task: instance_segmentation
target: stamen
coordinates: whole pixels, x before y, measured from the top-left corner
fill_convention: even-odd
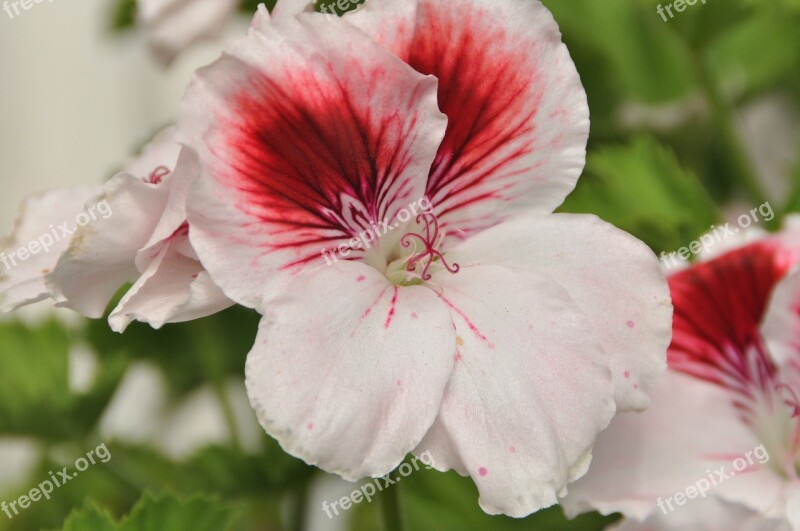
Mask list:
[[[145,180],[146,182],[157,185],[161,183],[164,177],[165,177],[171,173],[171,170],[165,166],[159,166],[155,168]]]
[[[419,214],[415,219],[418,224],[425,222],[425,236],[412,232],[407,233],[403,235],[400,241],[401,245],[405,248],[411,247],[412,243],[408,238],[413,237],[417,238],[425,248],[418,254],[411,257],[407,264],[406,270],[411,272],[415,270],[419,262],[427,258],[427,262],[424,267],[421,276],[422,280],[427,281],[432,278],[428,271],[434,261],[438,258],[447,271],[454,274],[460,270],[460,266],[454,262],[451,267],[440,251],[436,249],[441,243],[439,236],[439,228],[436,216],[432,212]]]

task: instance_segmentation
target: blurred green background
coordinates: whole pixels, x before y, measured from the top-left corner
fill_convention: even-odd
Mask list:
[[[40,314],[5,320],[0,325],[0,454],[0,500],[12,501],[100,443],[107,443],[113,459],[93,467],[10,521],[0,512],[0,530],[67,529],[71,531],[129,529],[208,530],[310,529],[320,508],[310,502],[326,480],[321,472],[289,456],[259,430],[241,395],[245,356],[254,339],[258,316],[239,307],[213,317],[156,331],[134,324],[122,337],[111,332],[104,321],[92,322]],[[645,0],[545,0],[560,26],[588,93],[592,123],[586,172],[561,211],[595,213],[645,241],[657,253],[677,250],[721,222],[769,201],[777,215],[761,228],[776,229],[785,214],[800,209],[800,0],[707,0],[664,21],[655,8],[664,2]],[[594,530],[616,520],[593,514],[569,522],[557,507],[521,520],[483,515],[471,480],[421,469],[396,487],[409,530]],[[380,530],[379,503],[361,503],[336,520],[337,529]],[[120,32],[135,31],[133,1],[122,0],[109,9],[109,26]],[[165,436],[177,422],[201,427],[222,424],[223,431],[199,446],[190,444],[193,430]],[[130,384],[144,373],[157,384]],[[245,1],[241,12],[252,12],[255,2]],[[215,411],[210,421],[203,408]]]

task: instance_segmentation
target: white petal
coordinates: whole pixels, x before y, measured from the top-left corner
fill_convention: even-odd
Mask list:
[[[114,331],[121,332],[134,320],[148,323],[154,328],[158,329],[166,323],[182,322],[200,318],[219,312],[233,304],[211,280],[208,274],[197,260],[183,255],[179,251],[182,245],[188,243],[187,236],[183,235],[165,243],[158,254],[141,276],[121,300],[109,317],[110,326]]]
[[[672,312],[669,290],[656,257],[645,244],[611,225],[589,215],[556,214],[547,216],[528,216],[512,219],[466,241],[448,254],[449,259],[466,264],[498,264],[547,276],[561,285],[589,319],[606,352],[610,355],[617,405],[620,411],[646,408],[651,387],[666,367],[666,351],[670,341]]]
[[[555,503],[567,484],[585,472],[595,438],[607,426],[615,411],[608,355],[604,353],[587,319],[565,291],[554,281],[543,276],[499,266],[486,265],[467,267],[463,264],[460,273],[435,275],[432,282],[443,285],[442,299],[450,309],[456,326],[458,351],[456,364],[434,429],[416,450],[417,455],[429,450],[438,470],[453,469],[470,474],[478,487],[481,507],[489,514],[502,513],[519,518]]]
[[[418,444],[435,419],[453,364],[455,333],[450,313],[434,292],[422,286],[398,287],[389,284],[381,274],[366,265],[355,262],[339,263],[297,276],[280,296],[268,302],[256,343],[248,358],[246,370],[248,393],[262,425],[289,453],[349,480],[387,474]]]
[[[725,502],[712,495],[712,497],[690,500],[683,506],[676,506],[675,510],[671,512],[666,508],[667,514],[661,511],[642,522],[631,519],[627,519],[607,531],[688,531],[711,530],[738,531],[790,531],[791,527],[788,522],[766,517],[741,505]]]
[[[199,163],[195,154],[190,148],[182,148],[174,166],[168,166],[173,170],[165,179],[164,184],[168,190],[167,200],[158,222],[148,240],[144,245],[137,257],[137,265],[142,272],[148,262],[147,257],[153,255],[152,249],[160,246],[163,242],[170,238],[186,224],[187,214],[187,200],[190,187],[199,174]]]
[[[100,186],[83,186],[74,188],[49,191],[29,197],[23,204],[12,233],[0,242],[0,311],[5,312],[12,311],[24,305],[43,300],[50,295],[45,283],[45,276],[53,270],[61,254],[69,245],[71,234],[66,233],[75,230],[79,214],[83,211],[84,205],[90,198],[100,192]]]
[[[773,360],[783,367],[791,360],[800,361],[800,269],[796,268],[778,283],[774,288],[761,329],[763,335],[769,347]]]
[[[148,181],[155,171],[161,168],[172,170],[177,162],[181,148],[175,139],[175,127],[168,127],[155,135],[151,141],[141,149],[137,155],[126,162],[121,172],[133,175],[144,181]]]
[[[655,385],[650,406],[646,412],[619,414],[594,447],[594,457],[588,474],[571,486],[562,505],[569,516],[594,509],[604,514],[619,512],[642,520],[658,510],[657,499],[670,497],[701,480],[708,480],[709,472],[725,467],[726,474],[733,470],[732,461],[761,444],[756,437],[742,422],[727,390],[674,371],[668,371]],[[780,481],[761,483],[753,473],[725,480],[730,483],[738,482],[754,494],[758,491],[775,500],[780,492]],[[727,483],[709,486],[719,495]]]
[[[101,212],[108,212],[108,216],[99,216],[77,231],[68,248],[47,280],[58,306],[70,308],[88,317],[97,318],[102,316],[110,299],[124,283],[137,278],[138,272],[134,261],[138,252],[150,238],[166,206],[169,190],[165,182],[157,185],[147,183],[132,175],[121,174],[108,181],[103,189],[104,193],[93,203],[96,209],[102,204],[106,205]]]

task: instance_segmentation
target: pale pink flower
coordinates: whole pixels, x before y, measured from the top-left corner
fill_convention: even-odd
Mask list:
[[[574,485],[564,503],[569,514],[596,508],[604,513],[621,512],[645,524],[627,523],[625,529],[682,529],[680,522],[694,521],[694,529],[800,529],[800,399],[800,228],[795,220],[779,235],[766,235],[676,273],[669,278],[675,309],[672,343],[668,353],[669,370],[655,387],[650,408],[645,413],[619,415],[597,443],[590,473]],[[756,513],[740,521],[741,527],[705,527],[702,523],[717,513],[720,501],[742,506],[735,511]],[[672,518],[688,508],[688,514]],[[744,526],[755,520],[757,527]]]
[[[186,220],[186,204],[188,188],[198,172],[196,159],[189,150],[184,150],[175,142],[172,128],[160,134],[126,170],[108,181],[97,199],[110,205],[113,215],[95,220],[79,230],[47,281],[58,306],[70,308],[89,317],[97,318],[102,316],[110,300],[125,282],[134,282],[108,317],[112,329],[121,332],[134,320],[146,322],[158,329],[166,323],[192,320],[218,312],[232,304],[212,281],[197,257],[188,239],[189,226]]]
[[[553,503],[588,467],[594,441],[617,410],[646,408],[650,387],[664,367],[672,314],[667,287],[653,253],[639,241],[590,215],[551,214],[573,188],[583,168],[589,124],[586,95],[551,14],[536,0],[466,0],[455,6],[447,0],[374,1],[343,19],[313,13],[271,21],[262,9],[247,36],[232,43],[220,59],[197,73],[184,98],[178,138],[198,154],[201,171],[189,194],[190,241],[212,278],[230,298],[265,315],[247,365],[247,388],[262,425],[290,453],[348,479],[387,474],[410,452],[429,452],[440,470],[454,469],[475,480],[485,512],[522,516]],[[352,238],[383,223],[393,228],[366,249]],[[418,217],[407,215],[406,207],[427,196],[433,211]],[[335,248],[345,257],[328,266],[320,250]]]
[[[102,317],[111,299],[125,283],[134,282],[109,317],[110,326],[121,333],[133,319],[146,322],[157,328],[168,322],[187,321],[215,313],[233,304],[212,281],[197,258],[188,239],[189,228],[186,219],[186,197],[189,185],[196,176],[198,169],[195,157],[175,142],[171,128],[157,136],[141,155],[126,165],[124,172],[114,177],[102,186],[53,191],[30,199],[11,238],[14,243],[3,247],[10,249],[17,245],[28,245],[48,233],[65,235],[47,252],[18,264],[0,278],[3,311],[9,311],[30,303],[52,297],[60,307],[66,307],[92,318]],[[62,225],[70,231],[58,230]]]

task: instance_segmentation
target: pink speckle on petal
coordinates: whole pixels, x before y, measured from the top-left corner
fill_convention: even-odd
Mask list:
[[[413,319],[417,319],[418,317],[417,313],[416,312],[412,312],[411,317]]]
[[[356,278],[357,283],[358,282],[362,282],[364,281],[366,277],[362,275]]]
[[[454,355],[454,359],[457,363],[458,362],[462,359],[462,356],[460,352],[457,352],[455,356]]]
[[[402,382],[399,378],[396,382],[397,385],[400,386],[402,385]]]
[[[481,467],[478,471],[481,476],[486,476],[488,472],[488,471],[485,467]]]
[[[516,449],[515,446],[510,446],[509,448],[509,452],[512,453],[516,453]]]
[[[639,388],[638,384],[634,384],[633,387],[634,389],[638,389]]]
[[[624,373],[624,377],[627,378],[631,377],[630,376],[630,372],[626,370]]]
[[[635,327],[635,323],[633,321],[629,320],[627,323],[627,325],[629,328],[633,328]]]
[[[314,425],[313,423],[309,423],[307,426],[307,428],[309,431],[314,429]]]

